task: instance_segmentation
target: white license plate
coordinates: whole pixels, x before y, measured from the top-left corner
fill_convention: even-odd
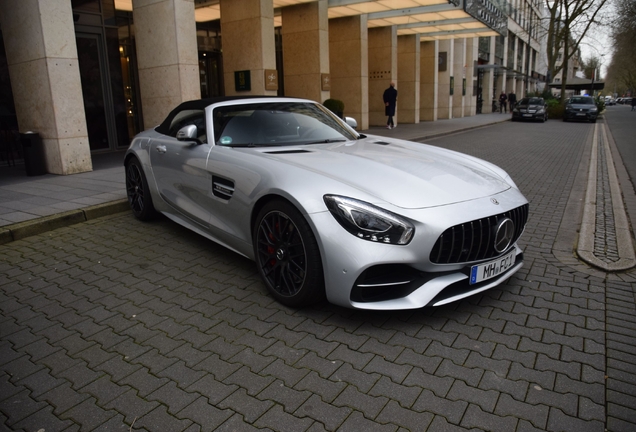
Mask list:
[[[523,114],[523,117],[532,117],[532,114]]]
[[[515,264],[516,255],[516,251],[514,248],[511,252],[504,256],[492,261],[471,267],[470,284],[475,284],[497,276],[505,272]]]

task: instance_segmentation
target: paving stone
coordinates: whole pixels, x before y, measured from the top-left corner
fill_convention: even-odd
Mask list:
[[[112,400],[124,393],[130,389],[128,386],[120,386],[113,382],[109,376],[102,376],[102,377],[88,384],[80,389],[80,392],[89,394],[95,398],[98,405],[103,406]]]
[[[217,355],[211,355],[193,367],[193,369],[203,371],[214,375],[217,380],[222,381],[242,367],[240,364],[230,363],[223,360]]]
[[[326,430],[333,431],[337,430],[338,428],[352,412],[352,409],[347,407],[337,407],[332,404],[323,402],[319,396],[313,395],[308,399],[294,412],[294,416],[302,418],[305,417],[315,420],[323,424]]]
[[[417,400],[410,409],[419,412],[428,412],[440,415],[445,417],[452,423],[458,424],[462,417],[468,405],[468,402],[462,400],[454,401],[441,397],[436,396],[433,392],[425,388],[422,392]]]
[[[361,353],[358,351],[351,349],[345,344],[340,344],[336,349],[326,357],[330,360],[339,360],[345,363],[350,364],[356,369],[361,370],[376,356],[370,353]]]
[[[222,360],[227,360],[245,348],[244,346],[235,345],[230,343],[226,342],[223,337],[218,337],[202,347],[201,349],[218,355]]]
[[[245,389],[249,395],[253,396],[261,392],[261,391],[275,380],[272,376],[264,377],[251,372],[248,367],[244,366],[223,380],[227,384],[235,384]]]
[[[329,360],[322,358],[318,356],[313,352],[309,352],[297,362],[294,366],[300,368],[305,368],[310,370],[315,371],[321,376],[326,378],[330,376],[338,369],[343,365],[343,361],[337,360]]]
[[[135,428],[144,428],[149,431],[172,431],[177,432],[182,431],[192,424],[192,421],[178,419],[173,416],[168,414],[165,406],[160,405],[152,411],[142,417],[137,419],[135,423]]]
[[[41,427],[46,425],[46,431],[51,432],[64,431],[73,425],[73,422],[69,420],[64,421],[59,419],[57,416],[52,413],[53,408],[49,406],[40,410],[18,422],[14,426],[15,429],[21,429],[27,431],[40,431],[45,430]]]
[[[377,355],[364,367],[363,371],[369,373],[378,373],[391,378],[395,383],[401,383],[414,367],[407,365],[398,365],[392,362],[385,360]]]
[[[403,408],[410,408],[421,393],[422,389],[417,387],[410,387],[397,384],[387,377],[383,376],[371,389],[368,394],[372,396],[384,396],[393,401],[397,401]]]
[[[283,406],[283,408],[286,412],[293,413],[306,400],[311,396],[311,393],[307,391],[299,391],[286,386],[284,382],[276,380],[256,396],[258,399],[265,400],[271,400]]]
[[[79,404],[71,408],[60,416],[61,419],[69,419],[81,426],[81,430],[92,430],[106,422],[117,414],[114,410],[106,410],[96,405],[94,398],[88,398]]]
[[[275,403],[269,400],[262,401],[247,394],[245,390],[241,388],[226,398],[217,405],[218,408],[223,409],[230,409],[243,416],[248,423],[252,423],[270,409]]]
[[[380,423],[388,423],[397,425],[409,431],[427,430],[434,417],[434,415],[430,413],[423,413],[410,410],[404,408],[394,401],[390,401],[381,412],[376,419]]]
[[[159,402],[167,407],[169,413],[174,415],[183,409],[199,397],[199,393],[193,393],[187,392],[178,387],[176,382],[170,381],[168,383],[149,394],[145,397],[147,400]]]
[[[177,414],[177,417],[191,420],[196,423],[201,431],[213,431],[233,415],[232,410],[219,410],[208,402],[207,398],[203,397],[200,397]]]
[[[381,396],[377,397],[368,395],[359,391],[353,386],[347,386],[332,403],[336,406],[347,406],[359,411],[366,413],[367,416],[374,419],[388,402],[388,398]]]
[[[579,432],[596,431],[600,432],[605,430],[605,425],[601,422],[583,420],[576,417],[567,415],[557,408],[551,407],[549,415],[547,429],[550,430],[555,430],[567,432]]]
[[[205,375],[199,380],[195,382],[185,389],[188,392],[197,392],[207,397],[210,403],[215,405],[236,391],[239,387],[235,385],[227,385],[220,382],[210,375]]]
[[[499,397],[499,392],[492,390],[483,390],[466,385],[462,380],[455,380],[446,398],[455,401],[462,400],[479,406],[484,411],[492,413]]]
[[[596,403],[601,404],[605,404],[605,386],[601,383],[584,383],[580,381],[573,380],[562,374],[557,374],[556,383],[554,390],[561,393],[574,393],[579,395],[588,397]]]
[[[542,404],[549,407],[555,407],[565,414],[572,416],[576,416],[578,411],[578,395],[571,393],[563,394],[543,389],[533,384],[529,389],[525,401],[532,405]]]
[[[145,397],[169,382],[168,378],[160,378],[152,374],[147,368],[141,367],[141,368],[120,380],[119,379],[119,384],[124,385],[128,385],[138,391],[140,397]]]
[[[503,416],[495,415],[485,412],[475,405],[470,404],[467,409],[461,421],[461,426],[469,428],[482,428],[486,430],[495,430],[510,431],[515,430],[518,422],[517,418],[510,416]]]
[[[394,432],[398,429],[398,425],[388,424],[384,425],[368,420],[360,413],[354,411],[337,430],[341,432],[357,432],[361,431],[370,432]]]
[[[45,403],[37,401],[30,397],[30,392],[25,389],[1,401],[0,402],[0,411],[6,415],[8,419],[6,422],[7,425],[11,426],[43,409],[46,405]]]
[[[331,402],[347,387],[347,383],[340,381],[336,382],[330,381],[320,376],[315,372],[313,371],[308,373],[305,377],[296,384],[294,388],[297,390],[307,390],[321,397],[321,399],[327,403]]]
[[[372,387],[381,378],[380,374],[363,372],[357,370],[351,367],[348,363],[344,363],[340,368],[329,377],[330,380],[336,382],[345,382],[354,386],[360,391],[364,393],[368,392]]]
[[[36,372],[26,377],[16,381],[15,384],[19,386],[25,386],[31,390],[31,397],[35,398],[48,391],[67,382],[62,379],[58,379],[51,375],[49,369],[41,369]]]

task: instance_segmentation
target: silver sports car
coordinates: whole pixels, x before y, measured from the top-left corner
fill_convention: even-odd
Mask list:
[[[407,309],[441,305],[491,288],[505,281],[523,265],[523,252],[516,244],[528,219],[528,203],[508,174],[487,161],[428,145],[357,133],[354,119],[341,120],[321,105],[309,100],[288,98],[236,97],[183,102],[157,127],[135,136],[125,157],[127,194],[133,213],[141,221],[159,212],[180,224],[256,262],[259,273],[272,296],[285,305],[298,307],[326,299],[339,306],[367,309]]]

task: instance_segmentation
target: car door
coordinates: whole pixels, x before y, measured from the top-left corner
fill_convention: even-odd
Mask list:
[[[206,161],[211,148],[207,141],[205,114],[204,110],[192,109],[182,111],[176,115],[171,123],[168,134],[152,140],[150,147],[150,156],[154,177],[159,193],[164,201],[172,208],[172,213],[181,217],[185,217],[203,227],[207,229],[209,225],[208,203],[211,193],[211,176],[206,169]],[[183,126],[193,125],[197,126],[199,142],[195,141],[179,141],[176,137],[177,133]]]

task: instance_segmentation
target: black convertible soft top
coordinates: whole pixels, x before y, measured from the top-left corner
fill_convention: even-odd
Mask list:
[[[245,96],[229,96],[209,98],[187,101],[182,103],[172,110],[161,124],[154,129],[161,134],[167,135],[173,119],[178,113],[184,110],[203,110],[208,106],[215,103],[236,100],[260,98],[275,98],[278,96],[252,95]]]

